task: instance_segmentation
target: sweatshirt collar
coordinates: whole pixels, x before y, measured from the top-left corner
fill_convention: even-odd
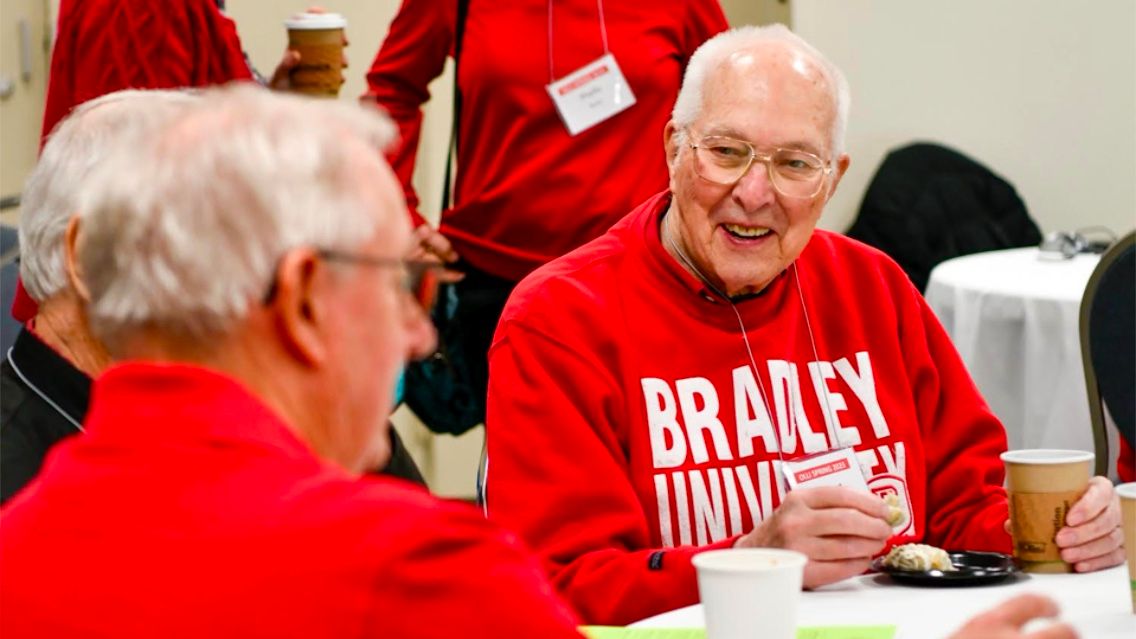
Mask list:
[[[91,436],[148,444],[181,442],[242,443],[264,446],[291,456],[314,457],[314,453],[282,419],[238,381],[219,372],[195,365],[143,362],[127,362],[112,367],[96,380],[93,387],[90,412],[85,426]]]

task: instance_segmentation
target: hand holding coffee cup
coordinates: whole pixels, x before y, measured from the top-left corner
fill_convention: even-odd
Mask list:
[[[1038,449],[1005,452],[1002,456],[1007,472],[1007,484],[1010,501],[1010,528],[1014,555],[1028,572],[1056,572],[1091,571],[1118,564],[1121,560],[1119,524],[1119,508],[1111,483],[1103,477],[1089,478],[1094,457],[1093,453],[1081,451]]]
[[[314,7],[306,12],[292,16],[284,23],[288,30],[289,41],[288,48],[270,83],[273,88],[326,97],[335,97],[344,81],[343,70],[348,65],[343,49],[348,44],[345,34],[346,21],[343,15],[325,12],[322,8]]]

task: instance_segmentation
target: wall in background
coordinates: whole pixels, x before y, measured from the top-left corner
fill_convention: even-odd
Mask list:
[[[962,0],[923,2],[900,0],[794,0],[792,22],[796,31],[830,57],[847,74],[853,95],[847,147],[853,163],[820,223],[828,229],[845,230],[854,218],[867,184],[888,150],[915,140],[930,140],[947,144],[984,163],[1015,185],[1034,218],[1046,232],[1103,223],[1119,233],[1136,227],[1136,3],[1131,0],[1100,0],[1090,3],[1026,0]]]
[[[48,3],[44,0],[4,0],[0,10],[0,86],[0,170],[0,196],[17,196],[23,188],[24,180],[34,166],[38,152],[48,69],[50,16]],[[0,222],[15,223],[18,209],[14,207],[0,213]]]

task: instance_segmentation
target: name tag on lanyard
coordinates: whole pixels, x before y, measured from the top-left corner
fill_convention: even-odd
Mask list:
[[[559,115],[571,135],[575,135],[608,119],[632,106],[636,100],[613,55],[609,53],[545,87],[551,97]]]
[[[788,487],[792,489],[807,487],[828,486],[844,486],[868,493],[869,489],[860,466],[851,447],[843,447],[793,460],[782,461],[782,467]]]

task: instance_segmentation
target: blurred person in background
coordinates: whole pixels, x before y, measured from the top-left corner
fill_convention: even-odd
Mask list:
[[[468,428],[483,419],[487,376],[486,353],[503,306],[514,285],[535,268],[599,236],[635,204],[666,187],[666,162],[654,138],[666,122],[690,55],[704,40],[728,27],[717,0],[599,0],[485,2],[404,0],[368,73],[364,101],[382,106],[398,125],[401,137],[389,158],[405,192],[424,250],[465,275],[455,286],[454,343],[446,348],[459,351],[477,407],[478,419],[458,427]],[[442,73],[447,56],[456,60],[455,134],[457,155],[453,205],[443,211],[436,231],[418,214],[419,198],[411,184],[419,147],[423,104],[429,99],[428,84]],[[600,96],[589,103],[584,94]]]

